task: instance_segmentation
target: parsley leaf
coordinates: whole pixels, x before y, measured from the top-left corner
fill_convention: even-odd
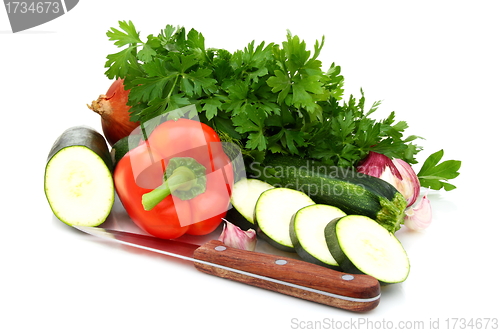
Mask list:
[[[107,55],[107,61],[105,65],[108,69],[105,73],[106,76],[111,79],[124,78],[131,73],[135,72],[136,76],[139,71],[140,73],[140,68],[137,62],[137,48],[138,44],[143,44],[136,29],[132,22],[119,21],[119,26],[121,30],[112,27],[106,34],[109,38],[110,41],[114,41],[114,45],[121,47],[128,45],[128,47],[114,54]]]
[[[279,92],[277,99],[277,103],[283,103],[285,99],[289,93],[291,89],[292,83],[289,77],[280,70],[276,70],[273,77],[268,78],[267,83],[272,89],[273,93]]]
[[[207,120],[210,120],[216,116],[220,109],[222,105],[222,100],[216,97],[211,97],[204,100],[204,105],[202,110],[206,113]]]
[[[449,160],[439,163],[444,155],[444,150],[440,150],[430,155],[427,159],[426,159],[417,175],[420,181],[421,186],[430,188],[436,190],[443,188],[447,191],[457,188],[448,182],[451,179],[456,178],[459,174],[458,170],[461,168],[461,162],[456,160]]]
[[[120,21],[119,26],[122,31],[115,28],[111,28],[106,34],[110,40],[115,41],[114,45],[120,47],[124,46],[128,44],[133,44],[142,43],[138,33],[134,25],[131,21],[128,22],[124,21]]]
[[[236,131],[240,133],[248,133],[248,139],[246,143],[246,148],[253,149],[264,150],[267,145],[267,140],[264,134],[264,130],[265,112],[261,108],[249,105],[247,105],[244,112],[239,113],[238,115],[234,116],[233,121],[236,126]]]

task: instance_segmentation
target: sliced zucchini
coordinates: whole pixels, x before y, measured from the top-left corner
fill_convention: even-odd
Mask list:
[[[232,193],[231,198],[231,203],[238,212],[250,223],[254,224],[255,207],[258,199],[261,194],[265,191],[274,187],[269,184],[257,179],[251,179],[243,178],[234,184]]]
[[[313,200],[303,192],[287,188],[273,188],[262,192],[256,203],[255,210],[255,221],[258,227],[257,231],[259,236],[278,249],[290,252],[295,252],[290,235],[290,222],[293,215],[300,209],[310,205],[315,204]]]
[[[93,129],[83,126],[77,126],[66,130],[55,142],[50,150],[44,176],[44,189],[47,200],[55,216],[60,220],[68,225],[89,226],[96,226],[102,224],[110,214],[114,201],[115,194],[112,173],[112,164],[110,154],[104,137]]]
[[[336,207],[322,204],[314,204],[303,208],[297,211],[291,219],[290,228],[290,235],[292,243],[298,255],[304,260],[316,264],[340,270],[339,265],[328,249],[324,231],[327,224],[332,220],[346,215],[343,211]]]
[[[384,284],[399,283],[405,281],[409,274],[410,268],[409,260],[407,254],[402,245],[396,237],[375,221],[369,217],[358,215],[349,215],[334,220],[327,224],[325,228],[325,236],[328,247],[332,255],[341,267],[343,271],[350,273],[363,273],[374,277]]]

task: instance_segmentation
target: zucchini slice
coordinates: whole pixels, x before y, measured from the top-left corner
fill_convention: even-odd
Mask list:
[[[293,215],[300,209],[310,205],[315,204],[313,200],[303,192],[287,188],[273,188],[263,192],[259,197],[256,203],[255,210],[255,221],[258,227],[257,232],[259,236],[278,249],[290,252],[295,252],[290,235],[290,222]]]
[[[254,224],[255,207],[258,199],[261,194],[265,191],[274,187],[269,184],[257,179],[251,179],[243,178],[234,184],[231,197],[231,203],[238,212],[250,223]]]
[[[339,264],[343,271],[350,273],[363,273],[374,277],[382,283],[388,284],[404,282],[409,275],[410,265],[408,257],[402,245],[395,235],[389,232],[374,220],[368,217],[359,215],[347,215],[347,216],[336,219],[327,224],[324,231],[327,244],[332,255]]]
[[[339,265],[328,249],[324,231],[327,224],[332,220],[346,215],[343,211],[336,207],[322,204],[314,204],[303,208],[297,211],[292,218],[290,225],[290,236],[296,252],[303,260],[323,266],[335,269],[340,270]]]
[[[55,141],[49,153],[44,176],[44,191],[49,204],[55,216],[63,222],[71,226],[75,225],[82,226],[96,226],[102,224],[111,212],[115,196],[112,174],[112,163],[107,144],[103,136],[91,128],[84,126],[77,126],[68,129]]]

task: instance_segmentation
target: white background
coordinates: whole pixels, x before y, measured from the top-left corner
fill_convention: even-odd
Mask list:
[[[348,325],[360,319],[371,320],[374,327],[396,325],[401,321],[408,327],[423,322],[422,328],[429,329],[431,320],[445,330],[447,318],[500,318],[498,278],[499,231],[498,204],[498,132],[500,83],[498,2],[494,1],[215,1],[84,1],[63,17],[23,32],[12,35],[5,10],[0,8],[0,112],[3,121],[0,172],[2,179],[0,258],[0,332],[165,332],[212,329],[240,332],[263,330],[277,332],[294,331],[312,322],[317,330],[331,331],[331,319]],[[347,97],[363,88],[369,103],[383,99],[381,109],[372,116],[382,119],[394,109],[398,120],[407,120],[411,128],[406,133],[423,136],[420,161],[441,148],[445,149],[445,158],[462,160],[461,175],[453,182],[459,189],[430,195],[435,213],[432,226],[424,232],[416,233],[403,229],[397,233],[408,253],[413,268],[409,277],[403,284],[384,287],[380,305],[369,313],[355,314],[202,274],[187,263],[95,240],[63,224],[53,216],[43,192],[43,176],[47,153],[56,137],[70,126],[85,124],[100,130],[100,119],[85,106],[107,90],[110,82],[104,75],[105,55],[118,51],[105,35],[109,27],[118,27],[118,20],[133,20],[142,37],[158,33],[167,23],[196,29],[204,34],[207,46],[234,50],[243,48],[251,40],[282,43],[289,29],[307,42],[310,47],[324,35],[327,41],[320,57],[325,67],[334,62],[342,67]],[[111,218],[126,219],[118,209]],[[359,331],[368,326],[350,327]]]

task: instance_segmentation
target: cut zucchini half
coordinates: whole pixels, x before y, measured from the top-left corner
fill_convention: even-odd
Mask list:
[[[111,168],[111,160],[106,142],[103,136],[92,129],[85,127],[74,127],[64,132],[57,140],[50,151],[44,177],[44,189],[47,200],[55,216],[63,222],[71,226],[96,226],[102,224],[110,214],[114,201],[115,194]]]
[[[290,235],[290,222],[293,215],[300,209],[310,205],[315,204],[313,200],[303,192],[287,188],[273,188],[263,192],[258,199],[255,208],[255,220],[258,227],[257,231],[259,236],[278,249],[290,252],[295,252]]]
[[[263,181],[256,179],[251,179],[243,178],[234,184],[231,196],[231,203],[234,208],[250,223],[255,224],[254,218],[255,212],[255,207],[258,199],[263,192],[269,189],[273,189],[273,186]]]
[[[303,260],[316,264],[335,269],[340,270],[339,265],[328,249],[324,231],[327,224],[334,219],[342,217],[346,215],[343,211],[336,207],[330,205],[320,204],[314,204],[301,209],[292,217],[290,225],[290,236],[296,252]]]
[[[325,231],[325,235],[328,247],[332,255],[339,264],[343,271],[350,273],[362,273],[372,276],[381,282],[386,284],[399,283],[405,281],[409,274],[410,268],[409,260],[407,254],[399,240],[391,233],[371,218],[359,215],[349,215],[334,220],[327,224]]]

